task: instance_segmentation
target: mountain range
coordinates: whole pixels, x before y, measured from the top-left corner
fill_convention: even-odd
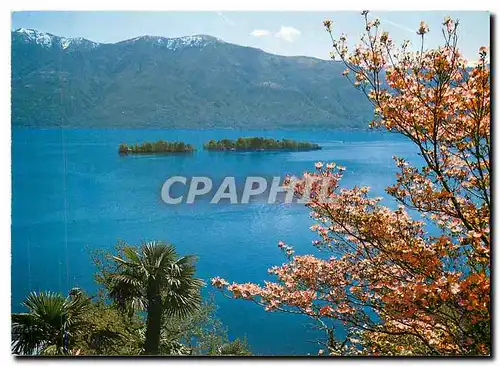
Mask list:
[[[228,43],[211,36],[201,35],[172,38],[144,36],[115,43],[98,43],[82,38],[67,38],[31,29],[20,28],[12,32],[12,126],[48,128],[62,126],[72,128],[242,128],[364,128],[373,115],[372,109],[362,93],[355,89],[342,75],[343,65],[339,62],[306,57],[286,57],[267,53],[259,49]]]

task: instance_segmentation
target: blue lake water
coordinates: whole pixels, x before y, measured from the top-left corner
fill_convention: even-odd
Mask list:
[[[131,243],[155,239],[174,243],[181,254],[196,254],[199,258],[197,266],[198,276],[208,282],[212,276],[222,276],[230,281],[261,282],[269,278],[266,268],[283,263],[285,259],[276,244],[280,239],[293,246],[298,254],[317,253],[310,243],[316,237],[309,229],[312,222],[305,207],[295,204],[268,204],[256,200],[247,205],[211,204],[202,200],[194,204],[167,205],[160,198],[161,187],[167,178],[173,176],[207,176],[219,181],[226,176],[244,177],[249,176],[281,176],[313,170],[315,161],[333,161],[347,167],[342,186],[371,185],[373,194],[385,196],[383,188],[395,181],[392,156],[414,156],[416,152],[413,146],[401,137],[386,133],[362,131],[279,131],[179,130],[36,130],[12,128],[12,311],[22,311],[21,303],[29,291],[47,290],[65,292],[76,285],[92,293],[96,288],[92,278],[95,270],[90,258],[90,250],[94,248],[112,249],[119,238]],[[217,293],[218,315],[228,329],[231,338],[245,336],[255,354],[316,354],[317,346],[310,342],[317,338],[307,318],[279,313],[268,313],[254,304],[241,300],[229,300]],[[244,152],[224,153],[202,151],[202,144],[210,139],[235,138],[240,136],[258,136],[304,140],[321,144],[323,150],[306,152]],[[120,157],[117,153],[117,144],[160,140],[182,140],[197,147],[198,151],[191,155],[145,156]]]

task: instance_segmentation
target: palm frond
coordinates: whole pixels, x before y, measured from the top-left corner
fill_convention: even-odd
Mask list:
[[[12,349],[13,353],[30,355],[38,353],[41,354],[64,354],[68,351],[67,347],[71,342],[74,336],[83,332],[87,325],[82,317],[87,309],[90,299],[80,293],[74,295],[67,298],[60,294],[48,292],[36,293],[32,292],[27,297],[23,304],[29,311],[28,313],[12,314]]]
[[[179,257],[174,246],[160,241],[148,241],[142,243],[140,247],[125,246],[119,249],[117,256],[109,256],[114,265],[114,269],[106,271],[102,276],[110,297],[121,310],[128,311],[130,315],[138,311],[148,311],[148,318],[151,316],[155,317],[151,324],[162,321],[163,315],[181,317],[187,317],[200,309],[201,301],[200,289],[205,284],[201,280],[194,278],[196,257],[192,256]],[[156,342],[149,342],[147,353],[155,354],[159,351],[150,348]],[[160,335],[154,332],[153,338]],[[162,307],[158,312],[158,303]],[[161,299],[160,304],[155,300]]]
[[[11,318],[12,322],[12,331],[11,329],[12,337],[11,346],[13,354],[28,355],[35,354],[39,349],[43,347],[46,342],[46,339],[51,335],[47,328],[39,318],[27,313],[21,313],[19,314],[12,314]]]

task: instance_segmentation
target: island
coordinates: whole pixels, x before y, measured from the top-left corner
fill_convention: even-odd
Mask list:
[[[170,142],[161,140],[156,142],[145,142],[141,144],[130,145],[123,143],[119,145],[118,151],[120,155],[137,154],[158,154],[181,153],[191,153],[195,150],[191,144],[187,144],[183,142]]]
[[[321,146],[313,143],[301,141],[296,141],[284,139],[278,140],[270,138],[256,137],[248,137],[244,138],[240,137],[236,141],[227,139],[224,139],[216,141],[212,139],[208,143],[204,144],[204,149],[214,151],[299,151],[320,150]]]

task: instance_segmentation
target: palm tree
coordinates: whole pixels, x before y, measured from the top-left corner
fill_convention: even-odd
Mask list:
[[[128,311],[130,315],[138,311],[146,311],[147,315],[144,349],[145,354],[159,354],[161,329],[164,317],[176,316],[181,318],[189,316],[200,308],[201,300],[200,290],[204,282],[194,277],[195,271],[195,257],[191,256],[178,257],[174,246],[158,241],[145,242],[138,248],[126,245],[119,249],[119,256],[111,256],[112,268],[102,273],[103,281],[108,290],[109,295],[122,310]]]
[[[14,354],[31,355],[37,354],[46,355],[71,355],[71,347],[76,337],[83,333],[86,328],[86,324],[82,317],[90,302],[89,298],[83,295],[79,289],[73,289],[68,297],[53,292],[30,293],[22,304],[28,309],[28,313],[20,313],[12,314],[12,350]]]

